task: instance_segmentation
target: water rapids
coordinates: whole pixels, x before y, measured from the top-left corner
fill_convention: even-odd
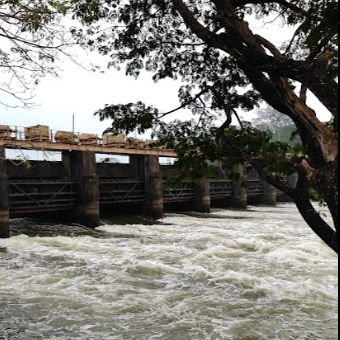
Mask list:
[[[110,222],[93,231],[75,226],[67,226],[27,219],[12,220],[12,238],[0,241],[0,340],[334,340],[338,339],[338,284],[337,257],[308,228],[293,205],[285,204],[276,208],[252,207],[246,212],[231,210],[215,210],[211,215],[189,214],[168,214],[161,224],[125,223],[114,224]]]

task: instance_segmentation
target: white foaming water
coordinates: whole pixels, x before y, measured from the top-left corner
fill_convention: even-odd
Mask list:
[[[162,225],[106,225],[99,228],[98,237],[82,236],[30,237],[23,235],[0,241],[0,340],[7,340],[334,340],[338,339],[337,323],[338,315],[338,288],[337,257],[306,226],[293,205],[281,205],[277,208],[256,207],[246,212],[236,211],[215,211],[210,215],[167,215]]]

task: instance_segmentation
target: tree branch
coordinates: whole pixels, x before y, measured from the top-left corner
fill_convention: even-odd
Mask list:
[[[256,4],[260,5],[267,4],[271,4],[276,3],[286,8],[298,13],[303,14],[308,17],[309,13],[302,8],[296,5],[292,2],[289,2],[285,0],[232,0],[230,1],[234,8],[235,8],[244,6],[250,4],[256,5]]]
[[[309,175],[305,167],[302,165],[299,170],[299,180],[295,192],[293,199],[299,210],[302,216],[314,232],[332,249],[337,253],[339,252],[338,234],[325,220],[321,218],[320,214],[316,211],[313,205],[310,200],[308,191],[309,189]]]
[[[295,196],[295,189],[290,187],[279,180],[274,176],[270,174],[266,171],[258,160],[250,156],[245,154],[241,149],[240,152],[242,152],[244,159],[250,164],[251,164],[258,173],[262,179],[263,180],[274,186],[281,191],[292,198],[296,197]]]
[[[302,103],[307,104],[307,94],[308,88],[304,85],[302,83],[300,93],[300,99],[304,102]]]
[[[256,39],[267,49],[271,52],[273,56],[279,58],[283,58],[283,56],[277,47],[269,41],[263,37],[259,35],[255,35]]]
[[[191,100],[184,103],[180,106],[177,108],[163,114],[159,117],[160,119],[165,117],[182,109],[183,109],[190,104],[194,102],[198,99],[204,94],[208,92],[208,89],[204,89],[199,93]]]
[[[216,45],[216,41],[217,35],[213,33],[199,22],[196,18],[194,14],[190,11],[186,4],[181,0],[171,0],[172,3],[175,8],[181,16],[183,19],[185,23],[191,30],[199,38],[208,44],[214,46]]]

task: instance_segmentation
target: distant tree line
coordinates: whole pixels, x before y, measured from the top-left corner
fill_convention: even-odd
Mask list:
[[[254,126],[262,131],[271,131],[273,134],[272,140],[275,142],[281,142],[286,143],[292,147],[302,143],[298,133],[297,129],[293,121],[290,117],[283,115],[279,112],[272,108],[267,106],[256,111],[256,118],[253,119],[252,122]]]

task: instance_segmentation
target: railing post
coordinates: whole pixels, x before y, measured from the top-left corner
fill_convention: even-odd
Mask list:
[[[98,227],[100,224],[99,180],[96,171],[96,161],[94,152],[84,151],[78,151],[74,152],[67,152],[63,153],[64,175],[66,177],[70,180],[78,183],[78,205],[76,209],[76,216],[79,223],[87,227],[94,228]]]
[[[233,192],[232,196],[231,201],[232,208],[241,209],[247,209],[248,203],[248,195],[246,186],[244,184],[245,181],[247,181],[247,178],[245,169],[243,165],[238,165],[240,166],[235,167],[234,171],[240,175],[240,176],[239,180],[234,182]]]
[[[10,234],[9,219],[9,199],[8,197],[9,193],[8,180],[6,160],[6,153],[4,147],[0,147],[0,238],[9,238]]]
[[[264,184],[264,193],[262,197],[261,202],[263,205],[272,206],[276,206],[277,204],[277,195],[276,191],[277,191],[275,187],[266,182]]]
[[[201,179],[203,180],[196,181],[195,184],[195,197],[193,203],[193,208],[195,212],[206,213],[210,213],[211,211],[211,200],[210,185],[210,181],[206,179]]]

